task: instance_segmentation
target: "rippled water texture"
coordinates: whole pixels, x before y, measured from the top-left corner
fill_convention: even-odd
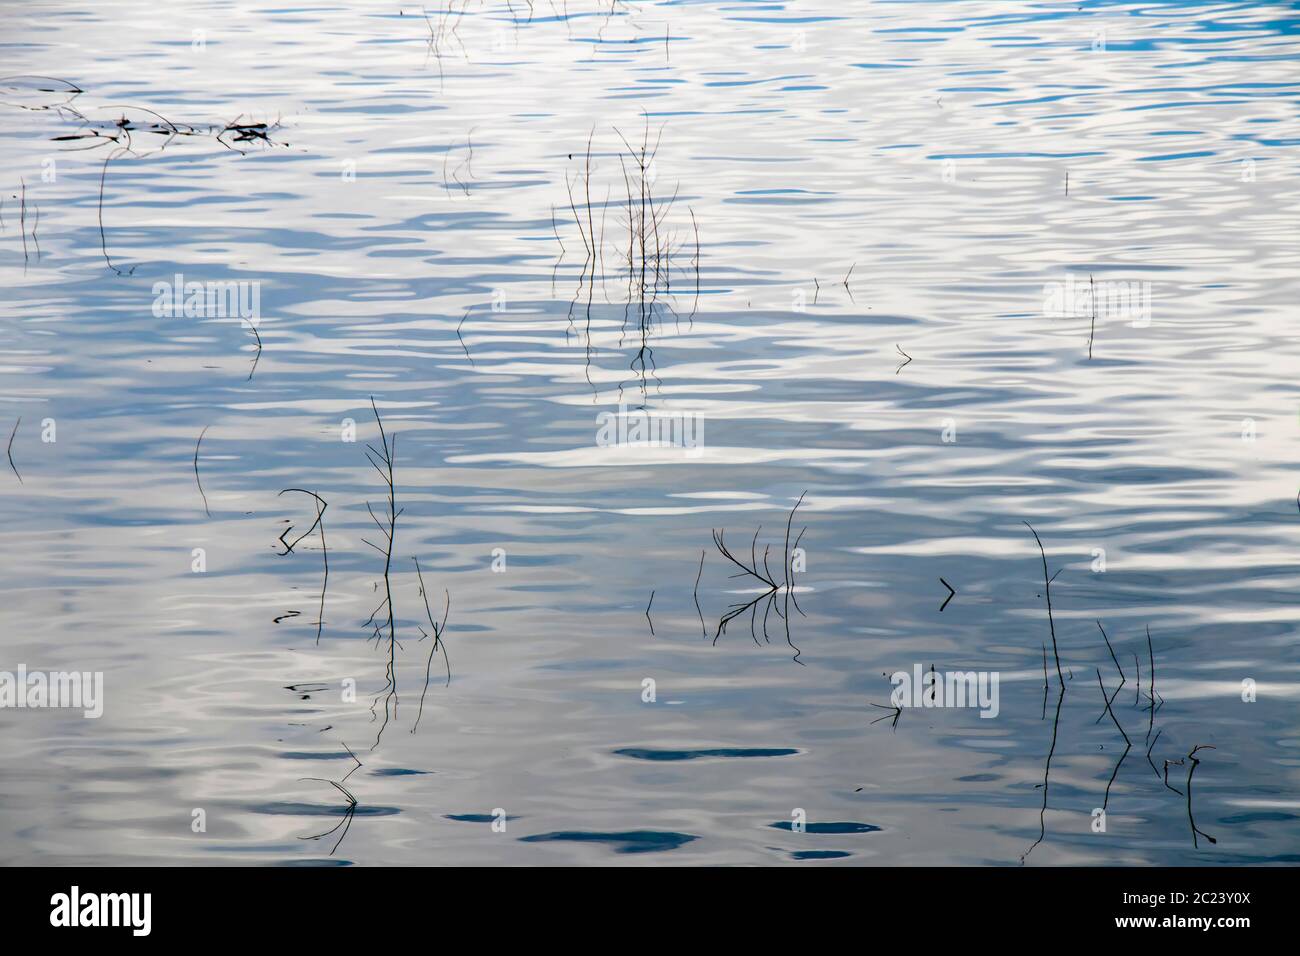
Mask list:
[[[404,7],[397,1],[289,6],[254,3],[29,3],[3,13],[0,441],[13,434],[1,475],[2,669],[103,672],[103,718],[64,709],[0,709],[0,858],[8,863],[361,864],[1214,864],[1300,861],[1297,648],[1297,172],[1300,18],[1293,3],[476,2]],[[971,708],[889,708],[894,671],[997,674],[997,716]],[[179,282],[241,282],[248,313],[171,309]],[[694,430],[690,445],[617,440],[640,409]],[[388,490],[365,451],[383,452],[372,396],[394,458],[396,528],[386,586]],[[390,588],[395,699],[388,693]]]

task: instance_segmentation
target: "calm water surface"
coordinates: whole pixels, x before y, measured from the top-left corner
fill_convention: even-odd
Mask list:
[[[1300,17],[1295,4],[1074,2],[498,3],[410,6],[394,3],[28,3],[3,12],[0,74],[60,78],[1,80],[0,412],[15,466],[0,477],[1,667],[104,672],[102,719],[66,710],[0,710],[0,859],[7,863],[330,864],[1214,864],[1300,862],[1297,481]],[[647,174],[669,257],[652,296],[627,281],[625,170],[647,131],[660,148]],[[377,528],[387,492],[364,452],[378,437],[371,396],[396,447],[397,524],[391,569],[398,712],[382,731],[388,646],[365,621],[386,592]],[[888,674],[915,667],[999,674],[998,717],[969,708],[905,709],[893,725]],[[730,605],[762,595],[714,546],[713,528],[740,557],[781,567],[789,512],[803,493],[793,599],[716,632]],[[156,286],[182,281],[256,283],[261,347],[239,316],[155,314]],[[596,416],[621,407],[704,422],[702,448],[604,446]],[[1151,297],[1138,315],[1050,306],[1053,294],[1090,283]],[[432,638],[412,558],[418,557],[436,619],[449,592],[450,685],[439,653],[415,730]],[[287,487],[320,493],[330,568],[318,643],[323,557],[318,531],[279,554],[316,519],[314,500]],[[1044,541],[1065,693],[1056,678],[1040,555],[1027,521]],[[593,279],[577,219],[604,239]]]

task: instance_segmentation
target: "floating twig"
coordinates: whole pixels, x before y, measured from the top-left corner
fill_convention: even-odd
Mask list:
[[[798,612],[803,613],[793,595],[793,585],[791,581],[791,553],[790,537],[793,517],[806,495],[806,490],[800,497],[788,515],[785,539],[782,583],[777,582],[769,566],[770,545],[765,547],[760,564],[756,548],[757,539],[761,531],[761,526],[756,530],[751,543],[751,553],[748,563],[736,555],[725,542],[725,529],[713,529],[713,539],[720,554],[740,570],[730,577],[749,577],[765,589],[750,601],[733,603],[720,619],[713,641],[714,646],[731,621],[749,611],[751,616],[751,636],[756,645],[761,646],[756,631],[757,609],[760,603],[765,603],[763,622],[764,641],[770,643],[767,627],[768,617],[774,609],[784,622],[787,643],[795,652],[793,660],[802,665],[800,659],[801,651],[792,641],[789,624],[789,607],[792,600]],[[777,594],[783,594],[785,611],[776,605]],[[793,544],[796,548],[807,528],[803,528]]]
[[[1103,803],[1103,811],[1107,808],[1110,789],[1119,772],[1121,766],[1131,749],[1131,742],[1115,716],[1104,687],[1099,669],[1096,670],[1098,680],[1106,710],[1110,715],[1117,729],[1126,741],[1126,748],[1116,765],[1107,786]]]
[[[695,583],[693,595],[702,630],[702,636],[707,640],[707,629],[705,625],[701,607],[699,602],[698,591],[703,569],[706,551],[702,548],[700,562]]]
[[[1043,689],[1043,698],[1042,713],[1040,720],[1045,718],[1045,711],[1049,684],[1047,666],[1046,646],[1044,641],[1042,645],[1043,665],[1043,676],[1044,680]]]
[[[287,488],[277,494],[282,495],[289,492],[305,494],[313,498],[317,511],[316,519],[306,532],[291,542],[284,540],[292,526],[287,527],[279,539],[286,549],[281,555],[286,555],[292,552],[295,546],[318,528],[321,542],[323,563],[323,579],[317,626],[316,644],[319,645],[323,626],[323,616],[329,573],[328,556],[323,515],[328,504],[318,493],[300,488]]]
[[[201,443],[206,432],[210,426],[205,426],[199,435],[196,445],[193,461],[197,484],[204,504],[205,514],[210,518],[211,516],[206,495],[202,486],[199,474],[198,463]]]
[[[1095,326],[1097,314],[1097,306],[1095,294],[1095,284],[1092,276],[1090,273],[1090,285],[1091,317],[1090,334],[1088,346],[1088,359],[1091,360],[1092,356],[1093,341],[1095,333]]]
[[[902,712],[902,707],[897,705],[890,707],[870,702],[870,706],[886,710],[891,712],[891,714],[887,714],[870,722],[873,725],[887,719],[890,719],[892,713],[891,729],[896,730],[897,724]]]
[[[12,449],[15,437],[21,422],[21,416],[19,416],[12,431],[8,442],[7,453],[9,462],[13,471],[20,483],[24,483],[22,477],[17,468],[12,453]]]
[[[1045,840],[1045,814],[1047,806],[1050,777],[1050,766],[1053,758],[1058,735],[1060,715],[1066,687],[1062,681],[1059,688],[1050,747],[1045,763],[1044,780],[1042,785],[1043,793],[1043,798],[1040,810],[1040,833],[1034,842],[1020,859],[1022,865],[1035,848]]]
[[[331,829],[320,834],[299,838],[305,840],[318,840],[330,835],[342,827],[343,831],[330,853],[331,857],[346,836],[358,804],[355,796],[342,784],[358,769],[363,765],[346,743],[341,741],[342,745],[352,758],[355,764],[353,768],[338,782],[322,778],[310,777],[301,779],[328,783],[343,794],[348,803],[343,819]]]
[[[1150,741],[1146,754],[1147,759],[1157,777],[1160,778],[1160,770],[1155,765],[1151,757],[1152,752],[1162,733],[1163,729],[1157,731],[1154,739]]]
[[[1108,636],[1099,621],[1096,621],[1098,627],[1102,634],[1114,663],[1121,676],[1121,683],[1112,694],[1107,702],[1109,707],[1126,682],[1126,678],[1112,647],[1109,641]],[[1093,723],[1099,723],[1106,714],[1106,710],[1103,711]]]
[[[956,592],[946,580],[941,577],[939,579],[941,583],[949,590],[949,594],[941,606],[939,610],[942,613],[955,594]]]
[[[1050,585],[1055,576],[1048,577],[1048,568],[1044,548],[1037,532],[1026,520],[1024,523],[1031,531],[1039,548],[1042,562],[1045,584],[1045,597],[1049,623],[1049,628],[1053,645],[1053,651],[1059,680],[1063,688],[1065,682],[1061,666],[1057,641],[1055,633],[1050,593]]]
[[[375,708],[380,698],[384,699],[384,719],[378,730],[373,748],[377,746],[391,716],[396,716],[399,701],[396,677],[396,649],[395,622],[390,575],[395,540],[396,522],[404,510],[396,507],[394,471],[396,436],[389,442],[373,397],[370,402],[380,431],[382,451],[369,444],[365,447],[367,458],[386,484],[386,523],[381,523],[368,502],[366,508],[385,541],[385,547],[381,548],[363,538],[364,542],[385,556],[383,575],[385,597],[371,614],[364,626],[374,626],[374,638],[377,644],[381,639],[384,623],[375,619],[386,610],[386,627],[388,635],[388,658],[386,668],[386,683],[372,704],[372,719],[375,719]]]
[[[1170,766],[1181,766],[1185,765],[1185,758],[1176,761],[1165,759],[1163,762],[1163,768],[1164,784],[1166,788],[1179,795],[1184,795],[1183,792],[1178,790],[1169,783],[1168,774]]]
[[[449,591],[445,591],[446,601],[442,623],[434,622],[418,559],[413,556],[419,581],[420,593],[424,601],[427,616],[433,635],[434,640],[426,662],[426,678],[420,700],[419,709],[411,733],[415,734],[418,728],[430,679],[431,661],[440,647],[443,653],[447,674],[446,686],[450,686],[451,670],[444,638],[450,603]]]
[[[1192,780],[1195,770],[1200,762],[1194,755],[1201,749],[1217,749],[1212,745],[1197,745],[1188,753],[1187,758],[1192,762],[1188,772],[1186,797],[1189,822],[1191,826],[1194,842],[1194,849],[1198,847],[1197,838],[1198,834],[1209,840],[1211,844],[1217,844],[1217,840],[1197,827],[1194,820],[1192,809]]]
[[[475,365],[474,361],[461,334],[461,328],[471,312],[473,308],[472,304],[466,310],[456,328],[456,333],[462,347],[472,367]]]
[[[896,368],[896,375],[900,372],[902,368],[913,361],[912,357],[902,350],[900,345],[896,343],[896,351],[907,359]]]

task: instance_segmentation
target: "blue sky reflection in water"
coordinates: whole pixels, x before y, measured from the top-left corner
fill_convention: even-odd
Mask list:
[[[0,856],[13,863],[1218,864],[1300,861],[1295,595],[1300,588],[1296,386],[1298,17],[1292,5],[1180,3],[451,3],[323,3],[304,8],[189,2],[168,7],[110,2],[26,5],[5,13],[0,255],[3,420],[13,464],[3,482],[3,669],[103,672],[105,713],[0,708]],[[973,707],[889,708],[893,672],[997,674],[997,717]],[[598,441],[602,414],[674,423],[693,442]],[[176,308],[176,283],[230,283],[229,310]],[[365,452],[393,457],[395,534],[386,584],[387,487]]]

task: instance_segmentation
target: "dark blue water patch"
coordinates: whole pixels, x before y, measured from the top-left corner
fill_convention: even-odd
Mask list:
[[[832,15],[800,15],[796,16],[774,16],[770,17],[748,16],[729,17],[726,19],[738,22],[784,24],[833,22],[843,20],[848,18]]]
[[[703,84],[708,87],[740,87],[802,79],[806,79],[807,75],[788,75],[776,77],[761,77],[749,78],[741,80],[713,81]]]
[[[785,188],[755,189],[737,190],[735,195],[746,196],[792,194],[808,194],[816,191],[799,188],[787,187]]]
[[[957,782],[990,782],[1002,779],[1001,775],[988,773],[979,773],[955,778]]]
[[[346,752],[285,752],[278,755],[283,759],[302,760],[320,760],[351,759],[351,755]]]
[[[491,814],[473,813],[465,814],[444,814],[444,818],[457,822],[480,823],[491,823],[498,819],[498,818]],[[508,815],[503,818],[507,821],[522,819],[518,816]]]
[[[344,803],[334,805],[312,804],[293,802],[269,802],[260,804],[250,805],[247,809],[252,812],[269,815],[310,816],[346,816],[350,811],[348,805]],[[399,814],[401,810],[395,807],[358,804],[350,810],[355,816],[387,816]]]
[[[1300,815],[1279,811],[1262,811],[1260,812],[1246,813],[1220,818],[1219,822],[1228,825],[1259,822],[1283,822],[1300,819]]]
[[[404,768],[383,768],[371,771],[371,775],[378,776],[393,776],[424,775],[431,772],[426,771]]]
[[[301,849],[301,845],[279,844],[268,844],[247,846],[217,845],[210,844],[200,847],[203,851],[208,852],[242,854],[269,854],[295,852]]]
[[[808,823],[804,825],[804,832],[818,834],[847,834],[876,832],[882,830],[880,826],[855,822],[826,822],[822,823]],[[794,826],[792,821],[780,821],[770,824],[770,827],[793,832]]]
[[[307,867],[346,867],[355,865],[350,861],[341,859],[321,858],[302,860],[287,860],[274,862],[273,866],[294,868]]]
[[[960,159],[980,159],[984,160],[999,159],[1055,159],[1078,158],[1105,155],[1099,151],[1085,151],[1054,153],[1022,151],[1020,152],[992,152],[948,153],[930,154],[926,158],[931,160]]]
[[[670,831],[654,831],[639,830],[615,832],[574,831],[558,831],[522,837],[519,842],[537,843],[554,842],[607,843],[616,853],[641,853],[671,851],[695,840],[698,836]]]
[[[804,850],[802,851],[795,851],[790,854],[791,858],[798,861],[807,860],[838,859],[845,858],[853,855],[846,851],[824,850]]]
[[[644,748],[622,748],[612,752],[616,755],[631,757],[635,759],[654,761],[681,761],[710,758],[780,757],[798,754],[800,750],[787,748],[722,748],[691,750],[663,750]]]
[[[1214,156],[1215,152],[1206,150],[1208,151],[1192,151],[1179,153],[1152,155],[1150,156],[1138,157],[1138,162],[1162,162]]]

